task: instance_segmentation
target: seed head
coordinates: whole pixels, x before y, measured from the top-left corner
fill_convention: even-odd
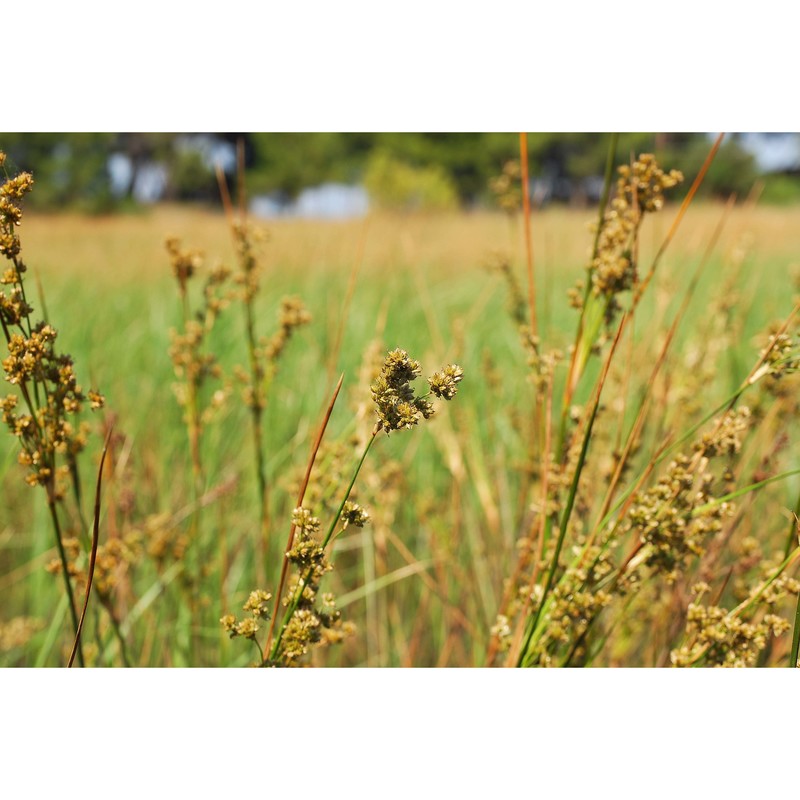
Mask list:
[[[435,373],[427,379],[432,393],[437,396],[446,400],[451,400],[457,393],[457,384],[463,379],[463,369],[459,366],[455,364],[448,365],[440,372]]]

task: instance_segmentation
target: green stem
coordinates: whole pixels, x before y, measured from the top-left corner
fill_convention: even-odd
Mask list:
[[[798,494],[798,498],[795,505],[793,514],[794,518],[790,522],[786,545],[784,553],[784,557],[787,558],[794,547],[797,546],[798,538],[800,534],[800,494]]]
[[[119,644],[121,657],[123,665],[127,668],[131,668],[131,663],[128,656],[125,638],[121,630],[120,623],[116,616],[110,603],[103,603],[110,620],[114,634]]]
[[[52,497],[51,487],[48,485],[48,507],[53,525],[64,579],[66,592],[69,603],[69,608],[73,626],[73,633],[77,636],[79,625],[69,574],[67,557],[63,544],[63,539],[54,499]],[[78,645],[77,654],[79,663],[81,667],[85,666],[81,642],[78,640]]]
[[[796,609],[794,625],[792,646],[790,656],[789,668],[798,668],[798,661],[800,646],[800,595],[798,595],[798,599]]]
[[[529,645],[537,626],[543,609],[552,585],[569,522],[574,505],[580,478],[587,454],[593,426],[599,406],[600,396],[599,388],[586,429],[578,461],[570,488],[566,506],[559,525],[559,534],[554,554],[552,558],[544,590],[536,614],[527,634],[525,644],[521,650],[517,666],[521,666],[526,656]]]
[[[530,644],[540,619],[551,588],[571,515],[574,505],[580,479],[585,462],[591,438],[592,431],[599,407],[603,388],[615,353],[626,325],[628,317],[624,315],[621,320],[614,339],[604,364],[602,372],[596,385],[595,396],[582,442],[581,449],[571,484],[566,505],[559,526],[559,535],[551,562],[544,590],[532,623],[527,630],[525,643],[521,649],[518,659],[517,666],[522,666],[526,658]]]
[[[574,346],[573,363],[567,377],[567,385],[564,391],[563,402],[556,451],[560,457],[566,435],[567,418],[572,395],[572,391],[569,384],[573,381],[577,384],[577,379],[573,379],[574,371],[577,367],[577,361],[581,347],[581,343],[584,338],[586,309],[592,296],[592,280],[593,266],[598,250],[606,209],[610,195],[616,157],[616,150],[619,136],[616,132],[611,134],[605,170],[603,191],[598,210],[598,219],[584,292]]]
[[[360,471],[365,461],[367,455],[378,433],[381,429],[380,422],[374,428],[356,468],[343,499],[322,543],[323,550],[327,546],[331,538]],[[279,630],[269,654],[269,659],[274,662],[279,651],[283,634],[292,616],[296,610],[303,592],[306,587],[310,571],[302,576],[297,589],[285,613]]]
[[[755,491],[764,486],[769,484],[800,473],[800,469],[794,469],[777,474],[759,482],[754,483],[718,498],[706,504],[694,508],[691,514],[692,518],[702,515],[720,505],[750,492]],[[787,551],[786,556],[790,553]],[[793,548],[789,547],[789,551]]]
[[[793,633],[792,645],[789,666],[794,668],[798,667],[798,661],[800,646],[800,594],[798,594]],[[788,558],[793,548],[798,539],[798,526],[800,526],[798,519],[800,515],[800,495],[799,493],[794,512],[794,519],[790,521],[790,526],[785,553],[785,558]]]
[[[269,556],[269,533],[268,488],[263,447],[263,427],[262,420],[265,403],[265,393],[263,382],[264,371],[259,362],[257,348],[253,310],[253,299],[249,290],[244,301],[245,313],[245,323],[250,366],[250,375],[252,396],[250,400],[251,420],[254,450],[256,476],[259,496],[260,524],[263,552],[260,562],[266,574]]]

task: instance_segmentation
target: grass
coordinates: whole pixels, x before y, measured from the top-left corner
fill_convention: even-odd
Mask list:
[[[570,631],[563,645],[553,626],[553,604],[568,602],[570,569],[608,563],[588,595],[616,585],[637,535],[622,515],[617,538],[607,538],[596,517],[607,485],[611,454],[623,447],[643,397],[651,410],[610,507],[616,509],[641,476],[637,503],[668,466],[652,457],[667,434],[674,440],[731,396],[756,362],[766,326],[790,313],[800,208],[692,206],[608,366],[602,394],[598,383],[609,346],[590,360],[572,401],[578,408],[566,442],[580,458],[549,474],[550,488],[541,486],[547,397],[557,426],[566,371],[561,367],[537,395],[502,278],[481,267],[492,250],[505,249],[521,286],[527,286],[524,230],[519,218],[488,212],[375,216],[347,223],[271,222],[253,320],[259,336],[277,330],[281,297],[299,295],[314,319],[294,333],[278,363],[262,418],[271,539],[268,564],[279,564],[311,447],[340,374],[345,376],[306,495],[318,501],[314,514],[339,505],[366,438],[374,423],[369,388],[375,366],[388,349],[401,346],[421,362],[427,375],[442,364],[459,363],[465,376],[457,398],[417,431],[380,436],[356,481],[354,498],[370,511],[371,525],[334,536],[334,570],[325,581],[358,631],[338,646],[313,651],[312,664],[351,665],[483,665],[514,656],[521,662],[664,665],[672,652],[707,653],[704,629],[685,625],[692,585],[703,579],[711,585],[712,606],[725,606],[731,626],[746,610],[741,592],[769,593],[781,560],[786,578],[796,563],[789,551],[776,562],[800,488],[796,474],[735,498],[736,507],[676,584],[648,572],[650,584]],[[100,541],[138,533],[142,553],[115,573],[113,601],[132,663],[139,665],[246,665],[257,653],[227,638],[218,619],[239,611],[253,589],[277,591],[277,571],[259,566],[259,489],[253,463],[250,414],[234,395],[204,427],[201,456],[205,471],[195,497],[186,430],[174,395],[169,330],[181,326],[182,311],[163,241],[170,235],[235,268],[229,227],[224,214],[166,206],[126,217],[26,216],[20,229],[25,260],[42,285],[47,314],[85,383],[102,388],[115,433],[103,486]],[[45,623],[25,643],[0,654],[3,664],[62,664],[72,645],[57,581],[41,569],[53,549],[45,501],[24,484],[12,436],[0,441],[0,576],[4,622],[22,616]],[[532,213],[532,244],[537,280],[537,312],[542,351],[571,346],[578,314],[566,304],[566,290],[585,274],[596,210],[549,209]],[[790,396],[774,399],[748,389],[759,425],[728,463],[738,489],[799,466],[781,436],[798,434]],[[225,375],[249,361],[243,317],[235,303],[221,313],[208,339]],[[85,636],[89,664],[121,664],[120,644],[98,605],[89,604]],[[661,372],[650,379],[656,356],[712,235],[724,216],[724,227],[694,291]],[[202,535],[194,555],[198,592],[188,604],[179,541],[194,514],[202,514]],[[647,219],[638,238],[639,264],[650,265],[677,210],[671,206]],[[527,586],[535,559],[518,560],[525,548],[542,548],[538,583],[548,603],[520,600],[509,581],[517,569]],[[762,663],[788,663],[796,604],[778,599],[790,626],[758,653]],[[90,492],[103,440],[95,435],[83,482]],[[561,520],[548,529],[540,512],[543,495],[556,503]],[[720,497],[723,467],[696,510]],[[28,276],[29,298],[37,313],[43,304]],[[592,397],[599,398],[593,427],[586,425]],[[559,460],[554,428],[549,450]],[[156,539],[169,551],[154,557]],[[599,551],[586,538],[595,529]]]

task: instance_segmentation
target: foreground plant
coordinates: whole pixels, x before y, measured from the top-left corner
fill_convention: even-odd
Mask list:
[[[16,231],[22,219],[21,199],[33,188],[33,177],[28,173],[22,173],[5,181],[0,188],[0,253],[9,263],[0,280],[5,289],[0,292],[0,319],[9,355],[1,362],[6,381],[18,389],[18,394],[8,394],[1,402],[4,422],[20,444],[19,463],[27,468],[26,480],[29,485],[43,487],[59,557],[55,571],[62,572],[74,634],[78,632],[78,619],[71,576],[75,569],[67,555],[68,540],[72,540],[77,551],[88,536],[81,507],[81,496],[77,457],[85,448],[89,431],[87,424],[76,421],[87,401],[93,410],[103,406],[104,398],[95,390],[84,392],[76,377],[72,357],[56,350],[57,330],[43,320],[34,322],[32,315],[34,310],[27,300],[24,278],[27,269],[21,257],[21,243]],[[71,485],[80,529],[80,537],[70,536],[65,519],[65,497]],[[79,645],[78,658],[80,665],[84,664],[83,650]],[[0,169],[4,165],[5,155],[0,151]]]
[[[389,352],[384,360],[382,368],[370,387],[377,419],[341,501],[324,536],[320,537],[321,523],[307,508],[299,507],[294,510],[288,548],[285,554],[286,563],[295,566],[295,573],[283,602],[284,611],[278,628],[273,637],[271,628],[264,648],[257,642],[264,666],[290,666],[309,653],[311,646],[340,642],[352,630],[352,626],[342,620],[331,593],[321,595],[321,605],[317,604],[321,580],[332,568],[326,553],[330,543],[351,524],[361,528],[370,520],[367,512],[349,499],[356,481],[377,434],[383,430],[388,435],[395,431],[408,430],[434,415],[435,407],[429,396],[433,396],[449,401],[455,397],[464,372],[456,363],[448,365],[428,378],[429,391],[418,395],[411,383],[422,374],[420,364],[400,348]],[[232,635],[255,639],[258,627],[256,621],[241,623],[229,614],[221,619],[222,626]],[[279,617],[283,580],[282,576],[273,618]],[[258,590],[262,598],[269,594]]]
[[[752,369],[733,394],[681,433],[664,401],[664,416],[658,428],[651,412],[658,379],[678,383],[679,377],[662,378],[678,325],[694,292],[703,262],[686,288],[686,295],[651,364],[649,376],[630,408],[633,423],[625,421],[626,397],[634,380],[629,367],[615,368],[650,278],[704,172],[697,177],[648,273],[639,275],[638,243],[644,218],[662,208],[664,193],[682,179],[680,172],[664,172],[650,154],[620,168],[614,199],[601,214],[586,284],[571,293],[573,305],[581,311],[565,381],[554,381],[558,358],[544,354],[534,336],[528,341],[533,385],[545,412],[535,439],[542,443],[535,487],[535,517],[528,536],[521,540],[517,566],[508,581],[488,651],[489,664],[503,651],[506,666],[588,666],[617,643],[615,631],[641,632],[669,643],[657,657],[677,665],[753,665],[765,658],[776,639],[792,627],[779,613],[796,592],[797,581],[784,573],[796,563],[798,551],[789,540],[779,567],[763,552],[731,561],[727,554],[743,518],[739,502],[749,502],[767,486],[798,474],[798,468],[779,471],[771,464],[785,446],[785,432],[770,428],[795,405],[781,383],[800,367],[798,342],[793,332],[797,309],[771,332]],[[576,408],[571,403],[593,355],[603,353],[603,363],[585,406]],[[748,480],[745,471],[755,452],[757,434],[768,443],[761,469]],[[599,420],[606,414],[602,400],[623,410],[614,438]],[[740,592],[747,585],[756,585],[731,611],[725,608],[726,590]],[[745,393],[756,394],[757,414],[739,403]],[[688,586],[697,585],[698,602],[687,603]],[[637,466],[635,454],[648,448],[652,454]],[[711,591],[711,602],[701,606],[699,596]],[[751,574],[759,565],[768,577]],[[694,397],[690,412],[703,406]],[[553,406],[562,410],[553,420]]]

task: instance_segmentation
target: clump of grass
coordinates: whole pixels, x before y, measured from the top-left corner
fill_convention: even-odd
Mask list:
[[[782,415],[790,403],[774,387],[798,369],[798,343],[791,332],[794,314],[772,331],[749,374],[726,400],[694,424],[670,418],[656,427],[648,416],[657,382],[695,282],[678,313],[632,412],[636,417],[625,434],[625,400],[634,377],[630,368],[619,367],[622,339],[629,333],[655,266],[640,280],[638,245],[644,217],[662,208],[664,193],[681,179],[680,173],[662,171],[652,155],[644,155],[621,169],[609,210],[602,213],[585,286],[571,293],[571,302],[580,312],[575,342],[564,382],[555,383],[558,358],[544,355],[538,336],[526,338],[534,388],[546,413],[537,421],[536,441],[543,442],[540,467],[532,472],[535,519],[523,541],[492,631],[488,657],[490,664],[502,650],[506,664],[524,666],[592,665],[605,649],[638,640],[631,633],[641,630],[675,644],[680,634],[673,620],[686,619],[685,642],[662,650],[657,659],[679,664],[752,665],[765,654],[769,637],[783,635],[792,625],[775,612],[796,587],[796,581],[783,575],[797,555],[788,545],[777,571],[766,558],[731,563],[724,553],[743,524],[736,502],[799,472],[795,469],[780,471],[773,465],[784,446],[771,430],[769,414]],[[738,570],[743,578],[757,566],[770,575],[731,612],[719,605],[731,576]],[[591,356],[606,352],[586,406],[574,408],[572,401],[589,369]],[[744,463],[755,454],[744,442],[760,438],[767,449],[759,479],[742,480]],[[705,579],[718,583],[712,604],[686,603],[686,588],[701,574],[701,594],[710,591]],[[754,400],[761,406],[770,394],[775,409],[755,416],[738,400],[757,385],[765,387]],[[611,436],[601,397],[618,396],[622,415],[616,436]],[[562,393],[558,436],[552,436],[557,386]],[[657,468],[669,455],[671,459],[662,474]],[[627,631],[623,640],[613,638],[620,629]],[[677,448],[693,441],[688,452]],[[612,449],[603,462],[602,448]]]

